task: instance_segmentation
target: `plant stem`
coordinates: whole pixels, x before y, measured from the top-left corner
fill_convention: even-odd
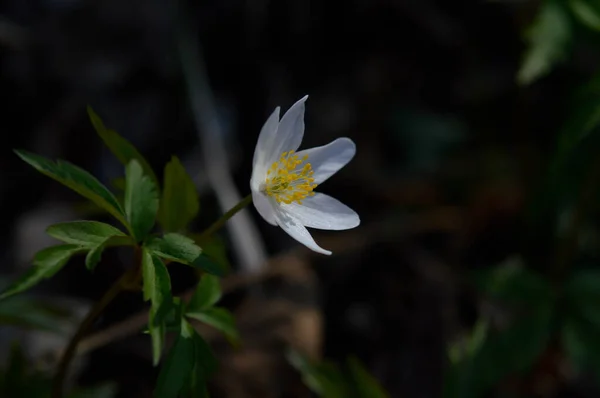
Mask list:
[[[52,398],[63,398],[63,387],[70,363],[76,352],[78,344],[85,335],[96,319],[121,291],[123,291],[129,283],[132,276],[136,275],[138,266],[136,266],[121,276],[105,293],[94,305],[87,314],[79,326],[76,332],[70,340],[60,360],[57,373],[54,379],[52,394]]]
[[[244,198],[237,204],[232,208],[225,213],[221,218],[216,221],[211,225],[203,232],[201,234],[199,239],[207,238],[208,237],[218,230],[231,218],[238,212],[252,202],[252,194],[250,194]]]

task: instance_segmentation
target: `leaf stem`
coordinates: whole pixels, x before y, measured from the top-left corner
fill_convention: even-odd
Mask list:
[[[77,346],[96,320],[102,313],[107,306],[114,300],[119,293],[130,287],[132,283],[132,279],[137,279],[139,273],[138,270],[141,266],[141,258],[137,253],[141,250],[136,246],[136,265],[121,276],[104,294],[94,305],[87,314],[80,324],[77,330],[69,342],[60,360],[57,373],[54,379],[52,393],[52,398],[63,398],[63,389],[69,366],[77,350]]]
[[[201,233],[199,239],[206,238],[210,236],[218,230],[231,218],[237,213],[248,205],[252,202],[252,194],[250,194],[244,198],[237,204],[232,208],[226,212],[223,216],[208,227],[205,231]]]

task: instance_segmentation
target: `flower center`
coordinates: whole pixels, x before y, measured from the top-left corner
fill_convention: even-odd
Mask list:
[[[314,181],[313,177],[314,172],[310,163],[306,162],[308,155],[305,155],[302,159],[298,159],[298,155],[294,155],[294,151],[282,153],[280,159],[272,164],[267,173],[267,177],[264,185],[263,192],[272,197],[279,203],[292,204],[294,201],[301,205],[304,198],[315,195],[313,191],[317,185]]]

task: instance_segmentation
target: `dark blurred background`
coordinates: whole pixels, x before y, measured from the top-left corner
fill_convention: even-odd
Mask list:
[[[595,269],[598,241],[596,200],[580,203],[581,190],[594,199],[597,179],[586,177],[595,159],[600,86],[593,78],[599,66],[600,10],[594,1],[458,0],[253,1],[63,0],[4,0],[0,7],[0,80],[2,129],[0,159],[1,269],[5,282],[25,271],[36,251],[54,242],[43,232],[49,224],[79,218],[109,221],[109,216],[92,212],[79,197],[26,165],[11,150],[18,147],[52,158],[63,158],[86,169],[109,186],[124,170],[96,135],[86,113],[87,104],[145,155],[160,178],[165,163],[176,154],[196,181],[202,208],[193,228],[199,232],[224,212],[224,204],[248,194],[254,146],[261,126],[276,105],[286,109],[307,93],[305,149],[347,135],[358,144],[355,160],[319,188],[357,210],[362,222],[357,229],[339,232],[314,231],[315,240],[335,253],[330,257],[310,253],[248,208],[260,265],[248,271],[239,259],[244,254],[225,229],[221,234],[233,271],[224,281],[224,304],[235,312],[245,344],[241,350],[232,349],[218,334],[206,332],[223,366],[210,385],[215,397],[309,397],[310,393],[283,355],[290,345],[316,358],[340,361],[355,354],[393,397],[467,397],[470,383],[454,396],[445,389],[456,362],[449,353],[458,341],[469,341],[476,325],[485,322],[487,331],[501,330],[514,314],[489,301],[469,278],[472,273],[524,268],[554,282],[562,280],[552,271],[565,227],[577,242],[564,261],[568,269]],[[6,362],[11,341],[20,339],[31,367],[52,371],[55,358],[83,312],[121,274],[130,254],[115,249],[106,253],[94,274],[84,269],[82,257],[73,259],[57,276],[28,293],[75,313],[62,320],[63,335],[14,326],[0,327],[2,362]],[[599,352],[576,369],[554,321],[547,344],[486,384],[484,396],[525,397],[598,397],[595,376],[600,368],[600,351],[584,345],[580,351]],[[151,364],[148,336],[131,332],[95,345],[78,358],[70,383],[85,386],[111,381],[119,397],[150,397],[157,371]],[[127,292],[112,304],[96,326],[99,331],[126,322],[145,307],[137,294]],[[173,290],[181,294],[195,284],[190,270],[172,267]],[[235,189],[218,189],[223,178],[232,178]],[[208,147],[212,141],[224,146],[226,157]]]

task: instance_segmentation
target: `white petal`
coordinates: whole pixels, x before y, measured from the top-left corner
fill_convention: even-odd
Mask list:
[[[318,246],[310,234],[300,221],[296,219],[292,216],[286,213],[280,208],[275,211],[277,224],[290,236],[310,249],[316,252],[328,255],[330,255],[331,251],[326,250]]]
[[[270,148],[268,152],[268,160],[267,164],[269,165],[278,160],[283,152],[294,151],[300,146],[303,137],[305,125],[304,124],[305,102],[309,96],[307,95],[295,103],[283,116],[279,124],[275,138],[271,142]]]
[[[300,159],[305,155],[308,155],[307,163],[310,163],[314,172],[315,183],[320,184],[347,164],[354,156],[356,152],[356,146],[352,140],[344,137],[345,138],[339,138],[326,145],[305,150],[296,153]]]
[[[262,193],[253,191],[252,194],[253,203],[258,212],[269,224],[273,225],[277,225],[275,214],[275,211],[268,198],[264,195]]]
[[[294,218],[298,220],[306,227],[328,230],[344,230],[354,228],[360,224],[360,218],[356,212],[336,199],[328,195],[320,193],[315,193],[315,195],[307,198],[302,201],[302,205],[295,203],[281,205],[282,209],[287,212]]]
[[[275,139],[278,130],[279,122],[280,107],[276,107],[275,109],[266,121],[261,129],[255,149],[253,160],[253,170],[252,177],[253,181],[256,177],[261,180],[264,173],[265,174],[270,164],[269,161],[269,155],[270,148]]]

